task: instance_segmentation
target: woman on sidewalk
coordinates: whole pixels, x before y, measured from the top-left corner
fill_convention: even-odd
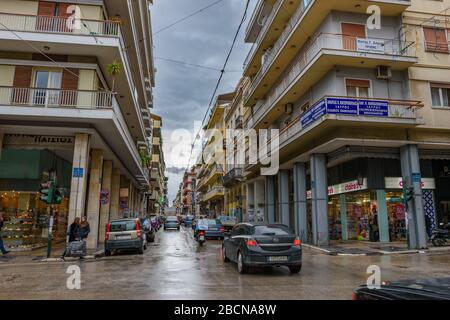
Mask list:
[[[75,221],[70,225],[68,234],[69,236],[69,238],[68,243],[76,241],[80,239],[80,219],[81,218],[77,217],[73,220]],[[61,257],[63,259],[64,259],[67,253],[67,248],[66,248],[63,253]]]
[[[80,239],[83,240],[87,239],[88,236],[90,232],[90,226],[88,222],[86,217],[84,215],[81,219],[80,228]]]

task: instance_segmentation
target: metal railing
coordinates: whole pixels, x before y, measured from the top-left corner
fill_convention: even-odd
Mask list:
[[[0,105],[19,106],[53,107],[56,108],[82,108],[93,109],[112,108],[115,93],[108,91],[67,90],[59,89],[29,88],[6,87],[2,86],[0,89]]]
[[[256,40],[252,46],[244,62],[244,68],[247,68],[248,65],[251,60],[254,56],[263,39],[267,33],[267,31],[272,23],[273,19],[280,9],[282,5],[284,0],[277,0],[277,1],[272,8],[272,9],[270,13],[267,17],[264,24],[259,33]]]
[[[0,13],[0,30],[8,30],[30,32],[68,33],[84,35],[115,36],[119,36],[120,22],[106,20],[74,19],[66,17],[42,16],[26,15],[18,14]]]
[[[266,113],[280,97],[284,94],[286,89],[308,68],[310,63],[316,58],[321,51],[326,49],[360,53],[366,55],[371,53],[387,55],[391,57],[399,56],[406,57],[416,57],[416,50],[415,43],[410,41],[404,41],[397,39],[381,39],[373,38],[363,39],[355,37],[338,34],[321,33],[310,43],[305,45],[279,78],[277,82],[266,95],[266,100],[260,101],[256,107],[255,105],[252,124],[257,124]],[[367,41],[377,43],[377,47],[372,52],[362,45],[358,45],[358,41]]]
[[[218,186],[212,188],[207,192],[205,193],[204,200],[207,200],[213,197],[218,194],[224,193],[224,187]]]

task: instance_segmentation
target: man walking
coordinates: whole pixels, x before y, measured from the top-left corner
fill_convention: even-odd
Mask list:
[[[11,251],[7,251],[4,246],[2,237],[1,236],[1,231],[3,227],[3,217],[1,213],[0,215],[0,250],[4,256],[5,255],[7,254]]]

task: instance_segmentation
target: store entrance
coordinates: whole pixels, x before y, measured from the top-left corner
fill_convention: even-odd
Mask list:
[[[378,241],[376,232],[378,231],[378,221],[376,199],[375,194],[368,191],[363,192],[359,192],[348,194],[346,196],[347,229],[347,236],[349,240],[371,241]]]
[[[406,241],[407,237],[406,220],[406,212],[405,207],[403,201],[403,193],[400,191],[394,191],[390,192],[387,192],[386,195],[388,214],[389,229],[390,241]]]

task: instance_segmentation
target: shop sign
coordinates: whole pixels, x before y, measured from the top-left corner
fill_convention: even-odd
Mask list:
[[[351,116],[389,117],[389,105],[388,101],[384,100],[357,99],[351,98],[337,98],[329,97],[320,101],[305,112],[300,119],[301,125],[305,128],[319,119],[326,114],[344,115]]]
[[[107,190],[102,190],[100,193],[100,201],[101,205],[105,205],[109,204],[110,200],[110,192]]]
[[[37,135],[15,134],[4,134],[4,146],[11,148],[25,148],[29,147],[38,148],[68,148],[72,149],[74,146],[74,137],[68,136]]]
[[[331,186],[328,187],[328,196],[336,195],[358,191],[365,190],[367,189],[367,178],[363,178],[363,183],[361,186],[358,182],[358,180],[348,182]],[[310,190],[306,192],[307,199],[311,199],[312,197],[312,191]]]
[[[361,38],[357,38],[356,40],[357,44],[357,51],[361,52],[365,52],[376,53],[385,54],[385,44],[384,40],[374,39]]]
[[[82,178],[84,175],[84,168],[73,168],[73,170],[72,177],[75,178]]]
[[[398,177],[389,177],[385,178],[385,189],[403,189],[403,182],[401,177],[397,178]],[[422,178],[421,181],[421,185],[422,189],[432,190],[436,189],[435,180],[432,178]]]

